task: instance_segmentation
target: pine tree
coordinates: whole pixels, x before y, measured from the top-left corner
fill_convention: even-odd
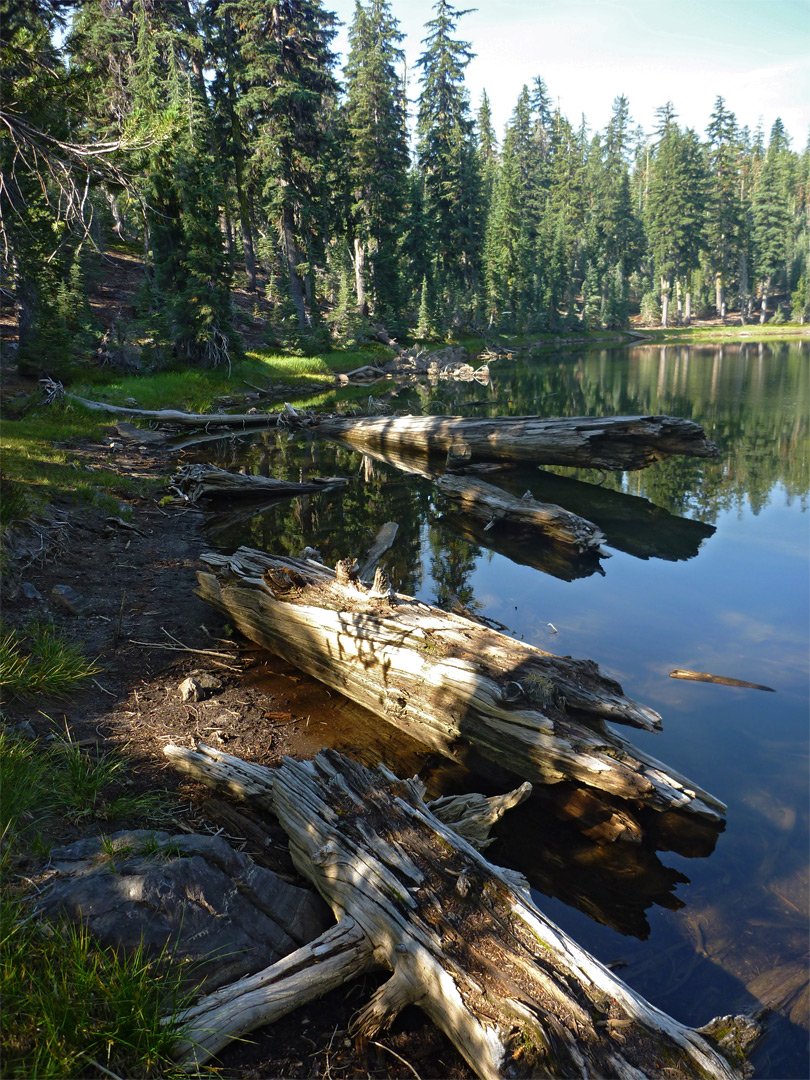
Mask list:
[[[379,318],[389,321],[397,318],[401,305],[399,251],[407,192],[408,154],[402,80],[396,69],[405,59],[399,45],[402,37],[387,0],[371,0],[366,9],[358,2],[349,36],[350,51],[345,73],[347,88],[344,118],[347,135],[348,182],[350,191],[349,217],[353,251],[357,305],[361,311],[367,306],[365,264],[368,256],[371,262],[371,307]]]

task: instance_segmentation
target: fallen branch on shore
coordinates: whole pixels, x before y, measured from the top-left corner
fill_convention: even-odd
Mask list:
[[[233,554],[207,553],[201,556],[205,569],[198,572],[199,596],[226,615],[242,633],[451,759],[491,772],[494,767],[533,782],[554,784],[567,779],[657,810],[681,809],[720,824],[726,807],[684,777],[634,747],[603,723],[607,720],[651,730],[661,727],[657,712],[624,696],[618,683],[603,676],[592,661],[556,656],[393,591],[379,571],[370,590],[358,582],[348,559],[334,572],[316,562],[271,556],[245,547]]]
[[[301,482],[294,482],[261,476],[230,472],[215,465],[198,463],[184,465],[178,468],[170,488],[193,504],[203,497],[233,497],[266,498],[269,494],[281,498],[319,491],[347,483],[346,479],[340,477],[314,478]]]
[[[371,771],[329,750],[307,763],[287,759],[274,774],[201,746],[196,753],[169,745],[164,753],[184,771],[247,802],[271,806],[290,839],[290,852],[300,873],[315,885],[338,919],[337,925],[275,965],[207,996],[182,1014],[187,1028],[176,1054],[193,1071],[223,1046],[376,966],[393,972],[353,1021],[352,1033],[370,1038],[389,1026],[406,1005],[417,1004],[448,1037],[480,1078],[611,1076],[623,1080],[659,1077],[734,1080],[742,1075],[719,1050],[708,1031],[722,1030],[742,1066],[742,1052],[758,1029],[747,1017],[725,1017],[700,1030],[686,1027],[649,1004],[554,925],[531,902],[518,875],[492,865],[441,816],[448,806],[427,806],[419,780],[401,780],[382,767]],[[506,802],[521,801],[515,792]]]

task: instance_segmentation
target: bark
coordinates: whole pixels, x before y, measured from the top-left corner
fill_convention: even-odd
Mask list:
[[[367,314],[367,309],[365,275],[365,250],[363,242],[360,238],[354,238],[354,248],[353,261],[355,276],[355,287],[357,302],[357,310],[362,314]]]
[[[663,277],[661,279],[661,325],[664,329],[668,327],[669,306],[671,286],[670,281]]]
[[[336,928],[268,970],[200,1002],[183,1017],[192,1025],[182,1049],[192,1070],[231,1037],[242,1035],[284,1011],[339,984],[375,963],[393,973],[352,1021],[353,1034],[372,1038],[391,1024],[404,1007],[416,1003],[447,1035],[481,1080],[509,1077],[615,1077],[621,1080],[659,1077],[665,1060],[667,1077],[735,1080],[740,1074],[703,1034],[658,1011],[563,933],[535,907],[517,875],[492,865],[424,803],[424,788],[418,780],[402,781],[381,766],[372,771],[328,750],[309,763],[286,759],[271,781],[273,807],[290,840],[290,851],[300,872],[317,887],[339,920]],[[224,786],[235,786],[221,755],[218,762],[205,761],[208,776],[218,773]],[[188,772],[207,751],[179,751]],[[726,1018],[722,1026],[736,1036],[746,1028],[743,1018]]]
[[[684,419],[662,416],[594,418],[590,417],[545,419],[533,416],[485,419],[439,416],[402,416],[370,418],[331,418],[323,420],[316,426],[319,434],[348,441],[356,448],[398,453],[449,455],[455,460],[476,461],[528,461],[535,465],[550,464],[618,470],[639,469],[672,454],[706,457],[717,456],[718,452],[699,425]]]
[[[304,293],[304,283],[298,271],[298,266],[302,261],[294,236],[293,211],[291,207],[286,206],[282,209],[279,227],[282,253],[288,276],[290,295],[298,315],[299,329],[304,330],[308,329],[310,325],[310,318],[307,311]]]
[[[246,475],[239,473],[232,473],[215,465],[199,463],[181,466],[175,475],[172,487],[193,504],[203,497],[266,497],[270,494],[281,498],[310,493],[346,483],[345,478],[336,477],[324,478],[314,478],[302,483],[285,481],[258,475]]]
[[[771,278],[769,277],[763,282],[762,289],[762,293],[760,317],[760,324],[765,324],[767,317],[767,312],[768,302],[771,286]]]
[[[599,529],[590,522],[555,505],[536,502],[528,492],[520,499],[494,486],[473,478],[447,475],[437,480],[437,486],[442,493],[460,505],[463,511],[488,523],[486,529],[501,522],[530,528],[552,542],[571,548],[578,554],[589,552],[605,557],[609,554],[600,547],[605,538]]]
[[[335,574],[317,562],[273,557],[244,547],[231,556],[209,553],[201,556],[206,569],[198,572],[199,596],[222,612],[244,634],[446,756],[479,769],[493,768],[531,781],[553,784],[567,779],[660,810],[679,808],[716,822],[722,821],[725,805],[689,781],[629,744],[603,722],[608,720],[654,731],[661,723],[658,713],[625,697],[618,683],[603,676],[593,662],[556,656],[393,591],[377,578],[371,591],[357,581],[346,559]]]

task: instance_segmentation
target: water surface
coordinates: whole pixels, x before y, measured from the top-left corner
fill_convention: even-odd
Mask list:
[[[327,441],[269,433],[203,447],[199,456],[227,465],[292,480],[310,474],[351,476],[347,487],[211,519],[211,541],[229,550],[244,543],[282,554],[299,554],[304,544],[318,548],[327,562],[365,552],[376,530],[389,519],[400,523],[399,537],[385,564],[397,589],[443,605],[454,597],[543,649],[595,659],[629,694],[662,712],[665,730],[656,734],[632,731],[632,741],[728,803],[727,829],[707,844],[673,844],[679,851],[598,847],[566,832],[534,806],[504,830],[498,857],[525,869],[542,909],[603,961],[624,964],[621,976],[658,1006],[691,1025],[766,1002],[775,1009],[754,1059],[760,1078],[807,1077],[808,813],[808,651],[810,439],[810,346],[796,341],[785,344],[614,349],[527,357],[491,365],[489,385],[423,382],[399,389],[378,383],[371,392],[387,409],[471,415],[608,415],[666,413],[697,420],[722,450],[718,460],[676,458],[637,473],[611,474],[565,469],[503,471],[486,478],[516,494],[557,502],[601,525],[612,557],[595,567],[573,566],[552,556],[535,537],[519,539],[498,525],[487,531],[462,519],[426,480]],[[711,672],[771,686],[775,693],[672,680],[675,667]]]

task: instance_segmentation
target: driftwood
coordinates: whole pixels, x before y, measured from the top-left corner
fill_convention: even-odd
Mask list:
[[[533,416],[486,419],[439,416],[402,416],[381,418],[331,418],[320,421],[316,428],[320,435],[342,438],[361,450],[368,447],[397,451],[419,451],[434,455],[443,454],[474,461],[506,460],[618,470],[644,468],[655,461],[674,454],[704,457],[718,456],[717,446],[707,440],[702,428],[689,420],[665,416],[594,418],[590,417],[545,419]]]
[[[446,1034],[480,1078],[609,1076],[624,1080],[663,1076],[735,1079],[741,1075],[717,1049],[706,1029],[725,1031],[738,1051],[741,1038],[756,1029],[747,1018],[727,1017],[700,1030],[686,1027],[649,1004],[542,915],[515,874],[494,866],[424,803],[424,789],[417,779],[402,781],[382,767],[371,771],[329,750],[308,763],[286,759],[256,795],[256,766],[252,767],[247,790],[241,791],[243,763],[225,756],[166,747],[167,756],[184,770],[246,798],[269,799],[288,836],[295,865],[330,904],[338,925],[281,962],[203,999],[183,1015],[188,1027],[178,1053],[192,1069],[226,1044],[376,965],[393,973],[352,1022],[353,1034],[370,1037],[389,1026],[403,1008],[416,1003]]]
[[[244,634],[446,756],[477,768],[492,766],[531,781],[554,784],[567,779],[659,810],[680,809],[720,822],[726,807],[693,783],[631,745],[604,723],[605,719],[650,730],[661,727],[658,713],[625,697],[618,683],[603,676],[592,661],[559,657],[394,592],[378,573],[371,591],[358,582],[349,565],[338,566],[338,574],[315,562],[270,556],[245,547],[230,556],[210,552],[201,557],[206,569],[198,572],[199,596],[222,612]]]
[[[171,487],[193,504],[203,497],[233,497],[264,498],[271,495],[282,498],[319,491],[347,483],[346,479],[341,477],[313,478],[303,482],[294,482],[254,475],[235,473],[211,464],[185,464],[176,471]]]
[[[592,552],[602,557],[610,555],[600,547],[605,539],[600,530],[590,522],[554,504],[540,503],[534,500],[529,492],[520,499],[498,488],[475,478],[445,475],[436,482],[441,492],[458,504],[464,512],[487,522],[486,529],[500,522],[531,528],[550,541],[574,549],[578,554]]]
[[[732,687],[756,689],[771,692],[775,692],[771,687],[739,679],[682,669],[676,669],[670,672],[670,677],[683,680],[702,682]]]
[[[111,415],[137,417],[176,425],[192,427],[225,426],[259,427],[266,426],[276,426],[281,418],[285,417],[285,412],[256,412],[241,414],[218,413],[204,414],[189,413],[171,409],[152,410],[119,406],[84,398],[74,394],[66,394],[70,399],[79,403],[89,410],[105,412]]]

